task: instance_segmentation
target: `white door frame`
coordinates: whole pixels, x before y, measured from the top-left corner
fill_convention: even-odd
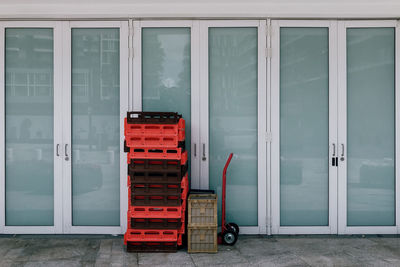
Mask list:
[[[267,45],[266,20],[209,20],[200,22],[200,120],[200,143],[199,152],[206,155],[207,159],[204,161],[200,159],[200,189],[209,189],[209,118],[209,102],[208,43],[208,29],[211,27],[256,27],[258,30],[258,93],[258,146],[258,226],[241,226],[241,233],[246,234],[267,234],[267,180],[267,173],[266,169],[267,161],[267,146],[266,142],[267,122],[267,88],[266,81],[267,67],[266,51]]]
[[[396,114],[395,119],[395,141],[396,145],[395,154],[395,210],[396,214],[395,218],[396,226],[347,226],[347,156],[343,162],[339,161],[338,186],[338,197],[339,201],[338,218],[338,234],[396,234],[400,233],[400,199],[399,195],[400,189],[400,179],[399,170],[400,158],[399,160],[400,150],[399,133],[400,127],[399,104],[400,104],[399,83],[400,72],[399,67],[400,56],[396,48],[395,55],[395,98],[395,110]],[[338,67],[338,81],[339,87],[338,96],[339,102],[338,115],[339,119],[338,140],[338,144],[343,144],[347,149],[347,103],[346,99],[347,95],[347,64],[346,33],[348,28],[360,28],[389,27],[395,29],[395,47],[398,48],[400,41],[400,31],[396,20],[383,20],[377,21],[371,20],[369,21],[344,21],[338,22],[338,51],[339,56]]]
[[[336,43],[337,39],[337,22],[325,20],[272,20],[272,48],[271,71],[271,126],[272,130],[271,159],[271,190],[272,234],[335,234],[337,230],[337,167],[333,167],[331,162],[329,162],[329,226],[280,226],[280,50],[280,27],[306,27],[329,28],[329,138],[329,161],[330,161],[333,154],[333,144],[337,147],[337,47]]]
[[[3,71],[0,75],[0,148],[1,153],[0,160],[0,233],[9,234],[49,234],[62,233],[62,157],[56,157],[57,144],[62,144],[62,111],[61,107],[62,99],[62,51],[61,28],[61,22],[43,21],[16,21],[14,22],[0,22],[0,65]],[[6,226],[5,221],[5,132],[5,68],[2,67],[5,66],[5,30],[8,28],[53,28],[53,56],[54,74],[53,78],[54,100],[54,122],[53,126],[54,134],[54,226]]]
[[[199,163],[200,157],[198,153],[199,149],[197,145],[199,142],[199,123],[195,123],[199,121],[199,67],[198,63],[199,59],[199,21],[183,20],[169,21],[155,20],[153,21],[133,21],[134,32],[133,35],[134,52],[133,63],[133,83],[133,98],[131,100],[133,104],[133,110],[138,111],[142,111],[142,28],[190,28],[191,32],[191,123],[191,144],[185,144],[187,145],[191,145],[191,188],[198,189],[200,180],[200,167]]]
[[[64,233],[79,234],[123,234],[127,226],[127,209],[128,199],[127,176],[127,156],[124,152],[124,121],[128,107],[128,21],[74,21],[72,22],[63,22],[63,73],[63,119],[63,148],[67,148],[70,158],[69,162],[64,160],[63,170],[64,176],[63,184],[64,190],[63,212],[64,218]],[[71,165],[72,161],[71,156],[71,126],[72,122],[71,105],[71,70],[71,28],[120,28],[120,226],[72,226],[72,188]]]

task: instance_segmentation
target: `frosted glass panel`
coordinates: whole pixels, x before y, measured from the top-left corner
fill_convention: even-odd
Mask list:
[[[5,217],[7,226],[52,226],[54,222],[54,155],[53,122],[54,118],[53,111],[54,105],[53,98],[54,94],[53,81],[53,29],[35,29],[10,28],[5,30],[5,121],[6,135],[5,139],[6,203],[6,212]]]
[[[280,222],[282,226],[328,226],[328,193],[329,146],[328,142],[329,134],[329,46],[328,28],[281,28],[280,35]]]
[[[120,220],[120,171],[119,164],[120,130],[119,126],[120,120],[119,112],[120,102],[120,94],[119,29],[107,28],[109,29],[72,29],[72,220],[74,226],[120,226]]]
[[[191,141],[191,59],[190,28],[142,28],[142,105],[143,111],[156,111],[177,112],[183,115],[186,122],[186,148],[190,156]],[[190,172],[190,157],[188,164]]]
[[[258,148],[257,135],[257,72],[258,56],[257,49],[258,45],[257,28],[209,28],[209,187],[218,193],[219,215],[219,221],[221,217],[221,202],[222,190],[221,185],[223,168],[230,152],[235,154],[228,169],[227,178],[227,206],[226,215],[228,220],[243,226],[258,226],[258,212],[257,189],[258,174],[257,167],[257,152]]]
[[[388,226],[395,225],[395,172],[394,168],[395,158],[395,60],[395,28],[355,28],[347,30],[347,161],[347,225],[352,226]]]

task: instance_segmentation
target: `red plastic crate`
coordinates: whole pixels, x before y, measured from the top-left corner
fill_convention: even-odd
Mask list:
[[[178,232],[178,237],[177,244],[178,246],[182,246],[182,234],[179,234]]]
[[[131,148],[127,158],[128,158],[128,164],[130,163],[132,159],[163,159],[180,160],[183,166],[186,162],[188,157],[187,152],[188,151],[182,151],[182,148],[160,148],[156,149],[146,148],[134,148],[136,149]]]
[[[182,184],[182,192],[181,199],[186,200],[188,195],[189,189],[189,182],[186,174],[185,178],[187,179],[183,179]]]
[[[180,228],[178,230],[178,234],[184,234],[185,232],[185,221],[183,218],[183,223],[182,223]]]
[[[160,206],[130,206],[129,208],[128,215],[128,219],[129,217],[136,218],[181,218],[183,217],[186,210],[186,198],[181,206],[172,207]]]
[[[125,136],[136,135],[171,135],[180,136],[180,141],[184,140],[185,132],[185,120],[182,118],[179,119],[178,123],[172,124],[154,124],[150,123],[136,124],[132,124],[128,123],[127,118],[125,118],[124,125],[124,132]]]
[[[178,138],[178,136],[174,136],[150,135],[136,135],[126,136],[126,146],[130,148],[171,148],[184,147],[184,131],[183,134],[183,138]]]
[[[127,241],[134,242],[177,242],[178,240],[178,230],[164,230],[142,229],[128,229],[124,236],[125,244]]]

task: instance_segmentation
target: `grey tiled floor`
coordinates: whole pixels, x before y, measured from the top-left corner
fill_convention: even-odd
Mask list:
[[[395,236],[387,237],[368,236],[364,237],[310,236],[281,236],[277,237],[257,236],[240,236],[238,243],[234,247],[220,246],[218,254],[188,254],[184,249],[174,253],[125,253],[122,237],[100,236],[0,236],[0,266],[135,266],[139,265],[148,266],[212,266],[216,265],[223,266],[400,266],[400,238]]]

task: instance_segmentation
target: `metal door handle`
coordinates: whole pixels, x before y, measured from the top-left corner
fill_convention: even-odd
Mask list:
[[[203,153],[202,160],[205,161],[206,161],[207,157],[206,159],[205,145],[205,144],[204,142],[203,145]]]
[[[342,150],[341,157],[344,157],[344,144],[343,143],[341,144]]]
[[[61,145],[57,144],[56,147],[56,156],[60,156],[59,153],[59,146]]]
[[[345,152],[344,144],[343,143],[341,144],[342,150],[340,160],[340,161],[344,161],[345,160],[344,156]]]
[[[194,157],[197,157],[197,152],[196,149],[197,151],[197,146],[195,142],[194,144]]]
[[[69,159],[68,152],[67,147],[68,149],[68,144],[65,144],[65,160],[68,161]]]
[[[331,144],[333,145],[333,152],[332,156],[335,157],[336,153],[336,147],[335,143]]]

